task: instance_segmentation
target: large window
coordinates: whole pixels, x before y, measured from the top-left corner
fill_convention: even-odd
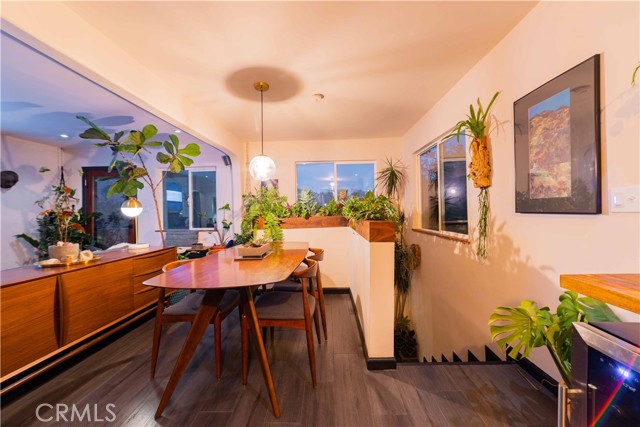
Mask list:
[[[332,199],[343,200],[353,195],[361,197],[368,191],[373,191],[375,184],[375,172],[374,163],[370,162],[357,163],[353,162],[319,162],[315,163],[296,163],[296,169],[297,195],[303,190],[311,190],[319,206],[323,206]]]
[[[212,168],[206,169],[191,169],[176,173],[167,172],[163,183],[164,207],[164,229],[214,229],[217,222],[216,189],[216,171]]]
[[[456,233],[466,235],[468,231],[466,178],[466,152],[464,138],[459,140],[454,136],[442,141],[435,142],[419,153],[420,172],[421,225],[423,229]]]

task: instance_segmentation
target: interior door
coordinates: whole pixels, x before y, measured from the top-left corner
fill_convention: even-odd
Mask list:
[[[83,167],[83,208],[86,213],[98,212],[102,215],[92,220],[90,224],[90,231],[96,242],[96,246],[104,249],[116,244],[124,242],[135,243],[135,219],[127,217],[121,213],[120,207],[125,198],[123,194],[114,194],[108,200],[106,196],[109,188],[118,178],[117,171],[108,172],[108,167]]]

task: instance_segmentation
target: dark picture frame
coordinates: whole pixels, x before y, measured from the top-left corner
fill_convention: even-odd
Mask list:
[[[516,213],[575,214],[601,214],[601,197],[600,86],[600,55],[597,54],[553,79],[514,102],[515,172]]]

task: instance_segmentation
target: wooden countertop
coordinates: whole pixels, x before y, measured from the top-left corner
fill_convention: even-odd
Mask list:
[[[575,275],[560,275],[560,287],[574,291],[635,313],[640,314],[640,274],[579,274]]]
[[[112,262],[131,257],[137,257],[163,250],[168,248],[158,247],[134,250],[122,249],[107,251],[95,253],[102,258],[97,261],[88,263],[69,266],[42,268],[32,265],[8,269],[0,271],[0,287],[2,287],[14,285],[35,279],[39,279],[57,275],[63,273],[89,268],[98,265]]]

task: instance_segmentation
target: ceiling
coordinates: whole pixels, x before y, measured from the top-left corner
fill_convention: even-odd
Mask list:
[[[534,6],[536,2],[459,2],[455,1],[381,2],[354,1],[332,2],[80,2],[64,3],[143,65],[135,71],[153,73],[193,108],[206,112],[218,123],[243,140],[260,140],[260,95],[253,88],[254,81],[265,80],[272,86],[264,98],[264,141],[400,137],[423,115]],[[83,112],[97,118],[109,118],[116,122],[135,115],[132,105],[112,94],[97,98],[85,96],[87,81],[59,79],[41,67],[18,67],[6,52],[3,39],[2,74],[3,127],[7,102],[26,102],[40,106],[13,104],[25,114],[11,122],[16,132],[19,127],[44,129],[60,122],[55,112]],[[33,85],[20,83],[21,78],[46,81],[47,91],[33,90]],[[46,126],[34,121],[39,111],[48,113]],[[324,100],[316,101],[315,93],[324,94]]]

